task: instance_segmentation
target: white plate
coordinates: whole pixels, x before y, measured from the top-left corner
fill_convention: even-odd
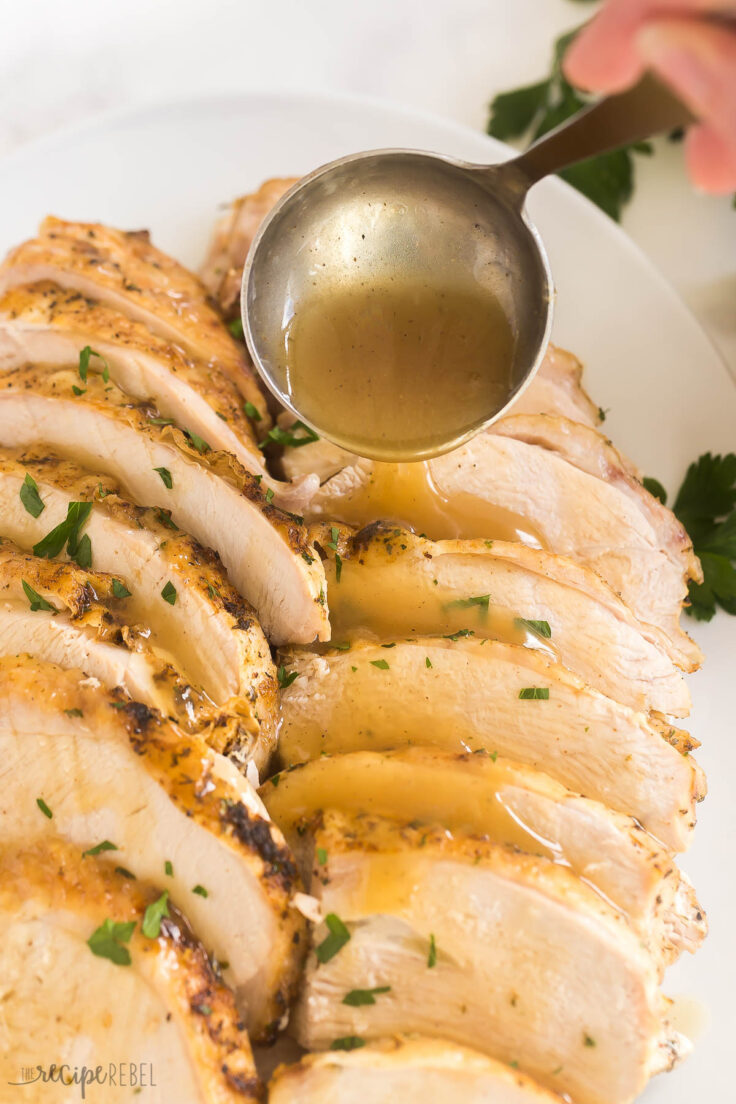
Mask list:
[[[345,98],[248,96],[185,102],[113,116],[23,148],[0,164],[0,247],[2,251],[33,233],[43,214],[102,221],[129,228],[149,227],[157,244],[193,267],[201,261],[219,204],[255,187],[267,176],[301,174],[337,156],[367,148],[409,146],[481,161],[504,158],[506,148],[485,136],[443,121],[375,102]],[[736,449],[736,389],[714,349],[687,309],[648,261],[615,224],[565,184],[551,179],[535,189],[529,206],[548,247],[558,293],[554,338],[586,362],[586,383],[595,400],[611,411],[605,424],[616,444],[671,490],[677,486],[688,463],[702,452]],[[693,879],[711,920],[711,935],[696,958],[682,961],[665,978],[665,992],[686,994],[706,1004],[711,1021],[691,1059],[676,1073],[656,1079],[643,1098],[650,1104],[690,1104],[694,1100],[733,1100],[732,1048],[736,1027],[734,992],[736,889],[731,876],[736,830],[736,741],[733,737],[736,675],[736,620],[720,613],[710,626],[687,624],[707,653],[707,666],[691,682],[695,701],[691,730],[705,744],[698,757],[709,774],[711,793],[701,812],[695,844],[682,864]]]

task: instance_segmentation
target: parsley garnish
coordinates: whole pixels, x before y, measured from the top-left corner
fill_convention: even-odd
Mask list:
[[[84,534],[75,546],[73,553],[71,547],[68,548],[71,558],[82,568],[87,569],[91,567],[92,563],[92,548],[90,539],[88,535]]]
[[[351,649],[351,642],[349,641],[340,642],[334,641],[330,641],[330,647],[336,650],[342,651],[346,651]]]
[[[157,467],[153,469],[159,474],[162,481],[167,488],[168,489],[172,489],[173,483],[172,477],[170,471],[164,467]]]
[[[318,440],[319,436],[301,420],[297,420],[287,429],[276,426],[271,429],[267,435],[259,444],[259,448],[263,449],[272,442],[283,446],[297,448]],[[298,431],[302,431],[301,436],[297,435]]]
[[[87,850],[82,853],[82,857],[95,856],[105,851],[118,850],[119,848],[115,844],[108,840],[103,840],[102,842]]]
[[[121,599],[132,595],[131,593],[121,581],[116,578],[113,578],[112,583],[112,592],[114,597]]]
[[[167,904],[168,900],[168,891],[164,891],[159,898],[147,906],[142,923],[142,931],[144,936],[150,939],[154,939],[159,936],[162,917],[169,917]]]
[[[358,1036],[350,1035],[334,1039],[330,1045],[330,1050],[340,1050],[349,1051],[360,1048],[366,1045],[365,1040]]]
[[[170,860],[166,860],[164,866],[166,876],[173,876],[173,865]]]
[[[79,386],[72,384],[72,390],[74,395],[78,397],[86,393],[86,389],[78,387]]]
[[[270,504],[274,497],[275,493],[273,489],[269,487],[265,493],[266,502]]]
[[[208,892],[204,886],[198,884],[193,887],[192,892],[204,898],[208,898]]]
[[[596,1047],[596,1042],[592,1037],[586,1033],[584,1036],[584,1045],[587,1047]]]
[[[227,323],[227,327],[232,336],[238,339],[244,339],[244,332],[242,318],[238,317]]]
[[[375,995],[384,994],[391,991],[391,986],[382,986],[369,989],[354,989],[348,992],[342,1000],[342,1003],[349,1006],[356,1007],[376,1004]]]
[[[281,689],[285,689],[293,683],[299,675],[299,671],[292,671],[287,674],[285,666],[281,665],[277,670],[277,674],[279,686]]]
[[[39,495],[37,484],[31,475],[26,473],[25,478],[19,493],[20,499],[27,512],[36,519],[44,509],[45,506]]]
[[[165,601],[173,606],[176,602],[177,597],[177,593],[176,589],[172,583],[169,580],[165,585],[161,592],[161,596]]]
[[[427,960],[427,967],[432,968],[436,965],[437,959],[437,948],[434,934],[430,932],[429,950]]]
[[[458,608],[463,609],[477,606],[487,611],[489,607],[490,595],[486,594],[467,598],[454,600],[445,604],[445,609]]]
[[[114,922],[108,918],[91,936],[87,942],[92,953],[99,957],[107,958],[117,965],[131,965],[131,958],[129,950],[121,944],[129,942],[136,925],[136,921],[126,922]]]
[[[32,612],[41,611],[49,611],[56,614],[55,607],[48,602],[31,587],[25,580],[21,580],[24,592],[30,603],[30,608]]]
[[[587,105],[588,99],[566,81],[561,64],[564,53],[580,28],[576,28],[555,40],[551,73],[545,80],[497,95],[492,101],[488,133],[502,140],[524,137],[531,130],[531,140],[536,140]],[[560,171],[559,175],[588,197],[615,220],[619,220],[623,206],[631,197],[634,184],[634,166],[633,153],[650,154],[653,150],[649,143],[640,142],[589,159]]]
[[[207,589],[210,597],[214,599],[215,598],[220,598],[221,596],[219,590],[211,584],[207,584]]]
[[[102,373],[103,380],[107,383],[109,380],[109,368],[107,362],[104,357],[88,345],[81,350],[79,357],[79,363],[78,367],[79,375],[83,382],[87,382],[88,371],[90,358],[93,356],[101,360],[104,366]]]
[[[122,866],[115,866],[115,872],[125,878],[129,880],[137,880],[135,875],[130,871],[126,868]]]
[[[325,865],[327,862],[328,854],[325,848],[317,848],[316,853],[317,860],[320,865]]]
[[[49,819],[53,819],[53,814],[47,803],[40,797],[36,799],[36,803],[41,812]]]
[[[324,919],[329,932],[325,939],[315,948],[315,953],[319,962],[323,964],[332,959],[350,939],[350,933],[347,927],[335,913],[329,913]]]
[[[430,656],[426,656],[425,659],[425,665],[427,669],[429,669],[433,666],[429,657]]]
[[[342,559],[339,553],[335,552],[335,579],[336,583],[339,583],[341,579],[342,567]]]
[[[672,508],[691,538],[695,552],[702,564],[704,579],[703,584],[689,583],[690,606],[685,608],[687,613],[699,620],[711,621],[718,605],[731,615],[736,615],[736,454],[713,455],[709,451],[690,464]],[[664,504],[668,500],[665,490],[656,480],[644,479],[644,486]]]
[[[174,420],[161,417],[148,416],[147,420],[151,424],[159,426],[168,426],[174,424]]]
[[[201,437],[189,430],[183,430],[195,449],[201,454],[203,454],[211,450],[211,447],[208,442]]]
[[[371,665],[379,669],[384,670],[389,670],[389,663],[384,659],[378,659],[380,660],[370,661]]]
[[[83,717],[83,711],[78,708],[70,708],[68,709],[64,709],[65,714],[71,717]]]
[[[252,402],[246,401],[244,404],[244,410],[247,416],[256,422],[262,420],[261,414]]]
[[[519,690],[518,698],[524,700],[549,700],[549,687],[526,687]]]
[[[467,637],[471,636],[475,634],[473,630],[465,629],[459,629],[455,633],[449,634],[443,637],[452,641],[456,641],[463,637]]]
[[[79,532],[89,516],[93,505],[89,502],[69,502],[66,519],[54,528],[40,541],[33,546],[33,554],[41,558],[53,558],[59,555],[66,545],[69,556],[83,567],[89,567],[91,563],[91,542],[79,539]]]
[[[519,617],[514,620],[516,627],[529,629],[541,637],[548,639],[552,636],[551,628],[548,621],[544,620],[531,620]]]

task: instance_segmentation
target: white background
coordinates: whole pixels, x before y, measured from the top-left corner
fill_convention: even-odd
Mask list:
[[[482,129],[486,124],[488,102],[496,92],[545,75],[553,37],[583,20],[596,5],[555,0],[231,0],[0,0],[0,155],[35,137],[111,108],[204,93],[255,89],[352,91],[412,105]],[[680,148],[662,141],[654,159],[638,158],[638,189],[625,217],[625,225],[690,304],[736,374],[736,214],[729,201],[693,194],[683,176]],[[248,143],[248,134],[233,134],[233,143]],[[284,151],[282,171],[289,172],[288,151]],[[95,174],[95,164],[79,168]]]

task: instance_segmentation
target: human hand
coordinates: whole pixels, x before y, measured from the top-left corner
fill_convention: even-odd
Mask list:
[[[736,0],[609,0],[574,40],[563,60],[563,71],[570,82],[588,90],[609,94],[631,86],[648,68],[669,85],[701,121],[690,128],[686,140],[686,161],[693,184],[711,193],[727,193],[736,189]]]

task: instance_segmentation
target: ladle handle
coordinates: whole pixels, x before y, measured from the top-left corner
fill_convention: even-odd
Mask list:
[[[692,123],[695,117],[677,97],[651,75],[646,75],[632,88],[622,93],[602,99],[579,112],[542,137],[517,158],[496,167],[500,174],[519,191],[525,192],[536,182],[547,175],[594,156]]]

